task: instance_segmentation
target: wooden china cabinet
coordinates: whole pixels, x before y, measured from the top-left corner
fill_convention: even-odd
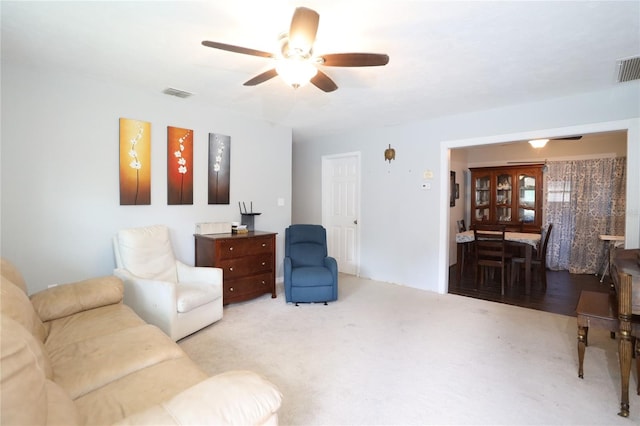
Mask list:
[[[503,224],[516,226],[522,223],[523,232],[540,232],[542,224],[542,202],[543,192],[542,172],[543,164],[533,164],[522,166],[509,166],[470,168],[471,174],[471,226],[480,223]]]

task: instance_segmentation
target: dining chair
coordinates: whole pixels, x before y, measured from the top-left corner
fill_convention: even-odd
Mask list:
[[[546,290],[547,285],[546,272],[546,262],[548,243],[554,225],[551,222],[542,233],[541,238],[542,244],[535,253],[535,257],[531,258],[531,264],[533,269],[537,270],[537,274],[542,284],[543,290]],[[511,271],[510,282],[513,283],[519,276],[519,271],[525,264],[525,257],[517,257],[513,256],[511,260]]]
[[[479,224],[474,227],[474,267],[476,284],[483,285],[486,272],[486,267],[489,267],[500,270],[501,278],[501,295],[504,295],[505,287],[505,269],[509,268],[510,254],[506,251],[505,229],[505,225],[485,225]]]

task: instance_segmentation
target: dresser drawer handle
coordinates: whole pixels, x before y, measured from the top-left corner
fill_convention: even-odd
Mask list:
[[[233,267],[231,267],[230,266],[229,271],[233,271]]]
[[[266,284],[266,283],[263,279],[261,283],[264,285]]]
[[[229,289],[230,292],[233,292],[234,290],[233,286],[232,288],[231,286]]]
[[[230,247],[229,250],[232,251],[233,251],[233,247]]]
[[[262,247],[266,247],[266,243],[262,243]]]
[[[266,262],[262,262],[262,264],[260,265],[265,266],[266,264]]]

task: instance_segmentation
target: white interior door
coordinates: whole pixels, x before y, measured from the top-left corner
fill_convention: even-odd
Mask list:
[[[322,162],[323,186],[322,191],[323,225],[327,230],[328,254],[337,260],[339,272],[357,275],[359,264],[359,234],[358,229],[360,190],[360,153],[350,153],[346,154],[323,157]]]

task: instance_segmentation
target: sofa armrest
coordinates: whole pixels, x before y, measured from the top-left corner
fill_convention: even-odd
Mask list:
[[[174,397],[170,400],[128,417],[116,424],[123,425],[230,425],[254,425],[277,424],[277,413],[282,401],[282,396],[278,389],[268,381],[255,373],[247,371],[231,371],[210,378],[187,389]]]
[[[42,321],[48,321],[72,315],[79,312],[113,304],[121,303],[123,299],[123,282],[115,276],[102,277],[89,279],[73,283],[63,284],[33,294],[30,298],[33,306]]]
[[[330,269],[335,278],[336,276],[337,278],[338,269],[337,262],[335,258],[331,257],[325,257],[324,261],[324,265],[329,269]]]
[[[223,278],[222,269],[214,267],[196,267],[185,264],[179,261],[176,261],[177,274],[178,278],[178,282],[187,283],[196,283],[213,284],[217,286],[222,286]]]

